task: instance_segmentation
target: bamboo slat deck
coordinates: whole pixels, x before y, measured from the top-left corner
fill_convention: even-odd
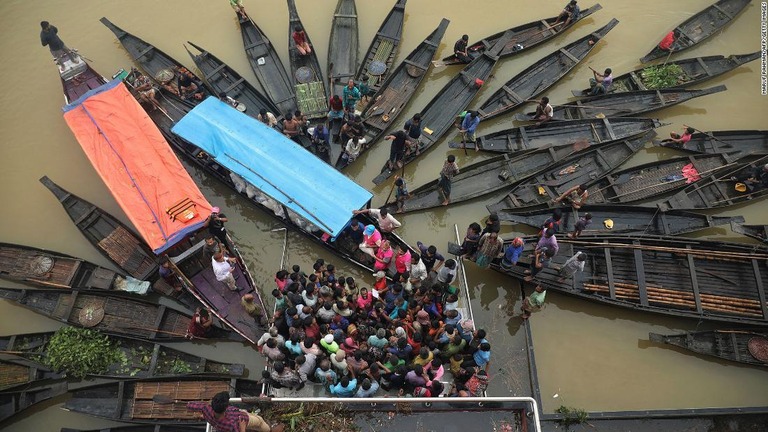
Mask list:
[[[650,333],[649,337],[651,341],[679,347],[698,354],[756,366],[768,367],[768,357],[755,357],[749,347],[750,343],[754,345],[758,344],[763,348],[768,347],[768,333],[764,332],[738,329],[725,329],[721,330],[688,332],[680,334],[665,335]]]
[[[328,91],[317,56],[315,49],[298,14],[294,0],[287,0],[289,13],[288,39],[289,43],[289,56],[291,73],[290,78],[294,86],[299,109],[310,119],[326,118],[328,111]],[[297,26],[304,29],[307,41],[312,48],[312,53],[304,56],[299,54],[292,36],[293,30]],[[307,79],[299,81],[298,76],[300,70],[308,74]]]
[[[396,0],[395,4],[383,21],[364,56],[355,77],[356,82],[365,82],[371,91],[375,93],[379,91],[382,83],[389,77],[392,71],[391,68],[400,43],[405,17],[405,12],[406,0]],[[376,75],[369,73],[369,68],[372,62],[377,62],[383,64],[385,68],[384,72]],[[362,111],[367,108],[368,104],[364,104]]]
[[[132,409],[130,415],[131,419],[163,419],[194,420],[199,418],[197,413],[186,409],[186,403],[192,401],[208,401],[216,394],[223,391],[229,391],[229,381],[196,381],[192,382],[137,382],[134,389]],[[170,404],[160,404],[152,400],[156,395],[167,396],[175,401]]]

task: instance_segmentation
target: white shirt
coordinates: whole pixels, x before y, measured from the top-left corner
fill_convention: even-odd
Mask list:
[[[218,281],[225,281],[231,272],[231,267],[228,261],[224,260],[223,262],[219,262],[212,258],[212,265],[215,276]]]
[[[355,145],[352,139],[348,140],[345,150],[349,155],[352,160],[358,157],[362,149],[362,146],[367,142],[365,138],[358,139],[358,143],[359,144]]]
[[[427,277],[427,271],[425,265],[420,259],[417,265],[411,265],[410,276],[411,279],[418,279],[423,282]]]
[[[392,215],[388,213],[386,218],[382,218],[380,210],[376,209],[370,209],[368,212],[378,220],[379,228],[384,232],[391,232],[395,229],[401,227],[401,223],[395,219]]]

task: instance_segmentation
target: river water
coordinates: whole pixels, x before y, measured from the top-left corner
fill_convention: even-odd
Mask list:
[[[102,15],[192,67],[182,44],[189,39],[216,54],[250,81],[256,82],[245,57],[234,13],[224,0],[129,1],[69,0],[0,1],[0,52],[5,60],[0,65],[0,122],[2,133],[0,181],[0,239],[73,254],[108,267],[109,263],[79,234],[54,198],[37,180],[44,175],[128,222],[86,159],[61,116],[63,101],[59,80],[47,49],[40,46],[38,21],[47,20],[58,27],[64,41],[92,60],[92,66],[105,76],[133,65],[112,34],[98,20]],[[768,375],[764,370],[713,361],[646,344],[647,333],[696,329],[695,321],[628,312],[549,293],[547,307],[531,319],[545,412],[551,412],[562,404],[592,410],[624,410],[768,405]],[[710,4],[710,0],[612,0],[561,38],[501,63],[472,106],[476,106],[510,78],[547,53],[599,28],[615,16],[621,22],[579,67],[547,93],[553,102],[566,101],[572,88],[582,88],[591,75],[588,68],[612,67],[616,74],[637,68],[639,59],[673,26]],[[467,32],[472,40],[526,22],[557,14],[565,1],[532,2],[517,0],[410,0],[398,62],[446,17],[451,20],[438,57],[450,54],[454,40]],[[519,309],[519,284],[491,271],[480,271],[469,264],[468,275],[477,326],[488,329],[494,352],[490,393],[496,396],[528,393],[515,379],[521,356],[507,347],[524,333],[520,317],[506,312]],[[768,99],[760,95],[760,64],[754,62],[703,86],[726,84],[729,90],[656,113],[668,125],[658,130],[662,136],[687,124],[703,130],[764,128]],[[285,231],[271,231],[281,225],[199,170],[190,171],[210,202],[223,208],[230,218],[229,229],[239,243],[257,282],[268,288],[279,265]],[[484,205],[499,200],[500,194],[454,207],[400,217],[403,237],[413,245],[418,239],[442,249],[453,238],[453,224],[461,229],[487,215]],[[754,1],[725,31],[679,57],[753,52],[760,48],[760,4]],[[61,411],[59,399],[12,421],[7,431],[53,431],[62,426],[87,428],[104,427],[113,423]],[[246,0],[247,9],[286,61],[287,39],[287,9],[283,0]],[[299,12],[324,67],[335,0],[297,0]],[[0,332],[7,334],[55,329],[59,324],[0,301]],[[213,346],[185,344],[181,347],[221,361],[244,362],[254,377],[262,365],[258,354],[238,343]],[[370,279],[299,235],[288,232],[288,264],[300,263],[308,267],[318,255],[338,264],[347,275]],[[361,56],[394,1],[358,0]],[[405,173],[411,189],[437,177],[451,134]],[[419,111],[458,70],[454,67],[433,70],[400,120]],[[347,174],[367,188],[389,152],[382,144],[364,156]],[[745,216],[748,223],[767,223],[763,201],[720,213]],[[628,163],[633,165],[670,157],[673,151],[646,148]],[[481,134],[511,126],[508,115],[481,125]],[[723,227],[696,235],[747,242]],[[481,160],[485,155],[455,151],[460,167]],[[373,188],[375,206],[385,201],[390,183]],[[502,236],[510,236],[522,227],[503,227]],[[317,191],[332,198],[333,191]]]

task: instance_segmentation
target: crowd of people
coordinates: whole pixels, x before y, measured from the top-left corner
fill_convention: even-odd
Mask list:
[[[376,282],[370,287],[359,285],[354,278],[341,275],[334,266],[318,258],[307,275],[298,264],[289,271],[281,268],[276,274],[273,295],[276,304],[272,326],[258,342],[258,348],[271,365],[270,371],[264,371],[264,378],[272,387],[299,390],[309,383],[324,386],[328,394],[341,397],[369,397],[384,393],[418,397],[443,396],[480,396],[487,386],[491,349],[484,330],[474,328],[473,322],[461,314],[458,289],[453,284],[458,266],[455,260],[446,258],[432,245],[428,246],[418,242],[419,252],[389,280],[382,269],[374,274]]]

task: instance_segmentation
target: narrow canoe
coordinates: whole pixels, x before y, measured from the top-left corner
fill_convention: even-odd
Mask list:
[[[554,106],[553,113],[553,120],[570,120],[591,118],[637,116],[683,103],[696,98],[721,92],[727,90],[726,86],[722,85],[710,88],[698,90],[672,89],[636,91],[610,94],[586,98],[569,103]],[[515,114],[514,119],[520,121],[534,121],[535,112]]]
[[[483,196],[499,190],[512,187],[579,150],[581,146],[571,145],[569,146],[547,147],[512,158],[510,155],[502,155],[465,167],[460,167],[460,173],[452,179],[451,205]],[[411,197],[403,204],[403,212],[409,212],[423,210],[442,206],[442,200],[437,189],[438,180],[434,180],[411,191]],[[397,210],[396,202],[390,202],[385,206],[393,215]]]
[[[5,392],[0,393],[0,422],[1,422],[36,404],[55,397],[65,394],[67,391],[67,383],[63,382],[41,387]]]
[[[678,77],[678,81],[674,86],[664,88],[683,88],[698,84],[731,71],[742,65],[760,58],[760,52],[755,52],[750,54],[738,55],[732,55],[725,57],[721,55],[690,58],[668,62],[667,65],[674,65],[679,66],[682,72]],[[662,88],[648,88],[644,75],[649,68],[656,68],[656,66],[648,66],[615,77],[609,91],[611,93],[620,93],[632,91],[652,90]],[[579,90],[572,90],[572,94],[577,97],[590,96],[591,88]]]
[[[586,57],[599,42],[620,22],[613,18],[609,23],[600,29],[547,55],[508,81],[497,91],[481,104],[477,111],[484,120],[499,116],[515,109],[546,90],[567,74]]]
[[[261,109],[267,109],[268,112],[279,113],[278,108],[265,96],[233,69],[208,51],[190,41],[186,42],[199,52],[195,55],[185,46],[186,50],[202,74],[207,83],[214,91],[217,96],[223,93],[245,106],[245,113],[255,118]]]
[[[366,130],[365,141],[361,154],[371,147],[383,137],[385,130],[391,127],[398,118],[426,76],[433,58],[445,33],[450,21],[443,18],[439,26],[402,61],[382,84],[376,94],[371,97],[371,102],[362,114]],[[348,165],[344,160],[340,159],[336,163],[336,168],[341,169]]]
[[[97,429],[86,430],[67,428],[61,428],[60,432],[206,432],[206,426],[182,425],[169,425],[159,424],[157,425],[145,425],[125,426],[121,426]]]
[[[730,217],[714,216],[691,212],[672,210],[674,211],[662,212],[657,209],[645,207],[620,205],[590,205],[582,206],[579,210],[573,209],[564,209],[557,230],[561,235],[573,232],[576,224],[581,217],[588,213],[592,214],[592,224],[582,232],[586,235],[619,233],[626,234],[677,235],[742,221],[744,218],[740,216]],[[552,215],[552,209],[543,209],[522,213],[518,211],[504,210],[497,212],[500,221],[516,224],[522,224],[539,229],[543,226],[544,221]],[[612,229],[607,229],[605,224],[606,220],[610,220],[614,223]]]
[[[168,142],[173,147],[188,160],[244,197],[253,205],[262,210],[290,228],[294,229],[328,250],[369,272],[373,272],[373,262],[370,256],[359,251],[356,245],[342,238],[332,241],[324,239],[321,231],[311,231],[305,226],[299,226],[290,218],[286,216],[280,205],[275,201],[267,200],[262,194],[249,195],[250,189],[246,190],[242,184],[236,184],[231,175],[231,171],[208,158],[206,154],[200,148],[172,133],[170,128],[195,106],[189,101],[171,101],[163,96],[157,101],[166,113],[156,110],[146,112],[161,131]],[[395,234],[389,237],[393,245],[401,244],[408,245],[405,241]],[[376,224],[375,221],[365,216],[358,216],[359,220],[365,224]],[[211,297],[220,296],[214,291],[220,291],[217,284],[213,284],[215,288],[211,292]],[[251,292],[255,295],[259,292],[255,289]]]
[[[766,263],[768,249],[751,245],[672,237],[644,236],[635,238],[624,236],[590,236],[572,240],[562,237],[559,241],[560,250],[553,260],[555,264],[537,274],[535,281],[546,288],[605,304],[637,310],[702,320],[768,326],[768,305],[764,288],[768,282]],[[578,251],[586,252],[587,259],[584,271],[562,281],[558,274],[560,266]],[[530,267],[530,260],[527,256],[536,244],[537,237],[528,237],[521,262],[506,270],[493,263],[494,269],[517,278],[524,278],[524,270]]]
[[[640,59],[640,63],[646,63],[669,55],[692,47],[717,33],[729,23],[743,10],[748,6],[751,0],[720,0],[695,14],[674,28],[675,40],[669,51],[661,50],[657,44],[646,56]]]
[[[26,388],[32,385],[36,385],[45,380],[54,380],[64,378],[63,374],[56,373],[52,371],[44,366],[29,360],[16,358],[14,359],[5,359],[0,362],[0,391],[5,391],[22,386]]]
[[[496,65],[499,59],[499,52],[512,35],[506,34],[495,45],[469,64],[444,86],[432,100],[420,111],[422,118],[423,132],[419,140],[418,153],[406,154],[401,161],[404,166],[410,163],[426,152],[444,136],[454,125],[459,114],[466,109],[480,90]],[[380,174],[372,181],[378,185],[394,174],[385,163]]]
[[[108,339],[123,353],[124,361],[110,366],[106,372],[98,374],[89,374],[89,376],[118,379],[130,379],[176,377],[191,375],[224,376],[239,377],[244,374],[245,368],[243,364],[224,363],[212,360],[163,345],[131,337],[103,334]],[[41,362],[45,355],[48,343],[55,332],[49,332],[13,335],[0,338],[0,342],[4,340],[14,349],[8,351],[15,351],[20,353],[30,360],[37,360]],[[44,369],[43,365],[30,361],[31,364]]]
[[[600,4],[596,4],[591,7],[581,10],[578,19],[570,23],[564,27],[560,23],[559,28],[556,32],[552,26],[557,20],[557,16],[535,21],[511,28],[507,30],[513,32],[513,38],[509,41],[501,52],[501,57],[504,58],[512,56],[533,48],[560,35],[565,33],[565,30],[572,28],[580,21],[588,17],[602,8]],[[483,52],[495,43],[505,32],[500,32],[493,35],[486,37],[481,40],[468,45],[468,52],[471,56],[475,56]],[[436,66],[443,66],[460,64],[464,64],[457,59],[455,55],[451,55],[444,58],[439,62],[435,62]]]
[[[181,380],[159,380],[121,381],[81,388],[73,391],[72,396],[64,405],[65,410],[121,422],[151,424],[201,424],[205,421],[196,412],[187,410],[186,406],[187,402],[196,401],[207,402],[216,394],[223,391],[229,392],[231,397],[256,395],[260,394],[261,384],[254,381],[239,379],[210,379],[189,378]],[[161,402],[152,399],[163,398]]]
[[[753,202],[768,195],[768,188],[757,188],[743,192],[736,190],[737,179],[732,181],[732,177],[741,178],[757,167],[761,167],[768,162],[768,155],[760,158],[750,158],[751,162],[726,167],[711,174],[680,191],[659,205],[662,210],[673,209],[709,209],[726,207],[742,203]]]
[[[299,17],[294,0],[287,0],[289,15],[288,37],[289,43],[289,55],[291,74],[290,78],[293,86],[299,108],[308,119],[318,119],[327,117],[329,95],[315,49]],[[292,36],[294,29],[297,25],[305,31],[307,41],[312,48],[312,54],[304,56],[299,54]]]
[[[359,39],[358,28],[358,21],[355,0],[338,0],[332,22],[328,50],[327,76],[330,83],[329,91],[331,95],[337,95],[342,96],[343,89],[347,84],[348,80],[354,79],[358,64]]]
[[[275,116],[284,115],[289,112],[293,113],[298,107],[292,82],[288,75],[283,64],[272,43],[251,18],[247,19],[238,18],[245,52],[254,74],[267,95],[278,108]]]
[[[39,180],[45,186],[54,194],[77,227],[90,243],[119,268],[131,276],[141,280],[149,280],[155,278],[159,266],[157,258],[148,246],[127,226],[100,208],[62,188],[46,176]]]
[[[726,165],[733,163],[731,158],[723,154],[713,154],[711,155],[693,155],[663,160],[640,165],[612,173],[593,183],[588,190],[589,195],[588,202],[596,204],[627,204],[645,200],[656,199],[664,195],[683,189],[689,184],[695,182]],[[684,175],[683,168],[691,165],[698,174]]]
[[[159,76],[166,75],[170,69],[171,72],[183,66],[183,65],[171,57],[154,46],[135,36],[123,30],[112,23],[106,17],[99,19],[118,39],[124,48],[129,54],[135,62],[139,64],[149,77],[157,81]],[[195,76],[195,83],[204,86],[204,82]],[[195,103],[194,98],[186,98],[191,102]],[[203,87],[210,93],[212,93],[210,88]],[[175,94],[173,98],[178,98]]]
[[[676,346],[695,353],[745,364],[765,367],[768,366],[768,333],[737,329],[721,330],[686,332],[681,334],[665,335],[654,333],[649,333],[649,341],[669,345]]]
[[[79,63],[74,63],[65,56],[62,60],[62,66],[58,68],[64,94],[66,104],[69,104],[82,96],[89,91],[99,87],[108,81],[93,69],[88,62],[78,55]]]
[[[734,232],[739,233],[763,242],[768,244],[768,225],[751,225],[735,222],[731,222],[731,230]]]
[[[110,334],[135,337],[155,341],[183,341],[191,320],[190,316],[165,306],[123,297],[111,296],[105,293],[92,291],[34,290],[0,288],[0,298],[11,301],[30,310],[58,321],[81,327],[88,327]],[[210,338],[230,338],[234,340],[241,340],[237,335],[215,327]]]
[[[382,23],[365,54],[355,77],[356,82],[365,82],[371,93],[377,93],[382,87],[382,82],[386,81],[391,74],[391,69],[400,43],[404,25],[406,0],[396,0],[395,4]],[[363,112],[367,108],[368,104],[363,105]]]
[[[85,260],[61,253],[28,246],[5,243],[0,243],[0,278],[24,283],[43,288],[72,289],[91,289],[117,291],[124,289],[125,278],[118,273]],[[142,288],[148,289],[150,284],[146,283]]]
[[[498,203],[488,206],[489,211],[494,212],[504,209],[513,209],[546,206],[556,206],[553,200],[572,187],[582,184],[592,185],[595,180],[606,175],[625,162],[641,149],[655,134],[654,130],[638,137],[602,145],[573,155],[550,167],[532,178],[512,189],[507,196]]]
[[[561,145],[580,144],[585,148],[589,146],[617,140],[622,140],[645,133],[662,125],[658,120],[639,118],[635,119],[629,118],[603,118],[550,123],[546,123],[541,126],[527,126],[504,130],[487,135],[478,137],[476,143],[478,150],[500,153],[512,153],[539,148],[548,145]],[[463,148],[463,144],[456,142],[450,142],[449,148]]]
[[[696,153],[705,153],[709,154],[724,153],[729,154],[732,158],[737,159],[750,155],[768,155],[768,131],[750,130],[730,130],[726,131],[699,132],[692,135],[690,141],[682,145],[673,142],[668,139],[653,143],[655,144],[687,152]]]

